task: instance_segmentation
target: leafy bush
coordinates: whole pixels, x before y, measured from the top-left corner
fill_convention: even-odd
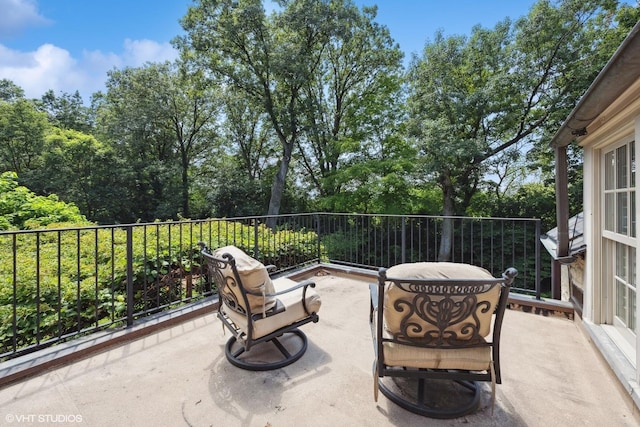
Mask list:
[[[36,231],[0,234],[0,256],[4,262],[0,264],[0,354],[9,354],[33,346],[55,341],[65,337],[108,327],[123,325],[126,321],[127,301],[127,227],[75,227],[71,224],[52,223],[46,228]],[[317,259],[317,234],[303,229],[295,231],[283,228],[274,231],[262,225],[255,226],[228,221],[210,221],[207,233],[190,222],[160,223],[131,226],[133,299],[132,304],[135,317],[145,316],[210,294],[213,290],[201,271],[199,241],[204,241],[212,248],[233,244],[254,255],[254,249],[258,247],[258,258],[266,264],[273,264],[281,268]]]
[[[19,229],[37,229],[50,224],[64,222],[72,222],[78,225],[87,225],[91,224],[80,212],[75,205],[61,202],[56,195],[45,196],[38,196],[25,187],[18,185],[18,176],[13,172],[5,172],[0,175],[0,230]]]

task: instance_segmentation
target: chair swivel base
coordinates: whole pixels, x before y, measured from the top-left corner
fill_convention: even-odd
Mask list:
[[[474,381],[450,381],[459,385],[464,389],[451,394],[447,394],[447,399],[462,401],[454,406],[435,407],[437,406],[425,403],[425,379],[417,379],[417,390],[414,400],[401,390],[395,391],[384,383],[382,378],[378,378],[378,386],[380,391],[390,400],[399,406],[411,412],[431,418],[442,419],[448,419],[461,417],[470,414],[478,409],[480,402],[480,389],[478,383]]]
[[[225,348],[225,354],[228,361],[235,366],[243,369],[255,371],[262,371],[278,369],[289,365],[297,361],[303,356],[307,349],[307,337],[303,332],[297,329],[293,329],[284,333],[280,336],[258,344],[254,344],[249,351],[246,351],[243,346],[237,343],[236,337],[231,337],[227,342]],[[293,350],[286,348],[293,346]],[[282,342],[287,342],[287,347]],[[269,348],[271,343],[273,347]],[[291,341],[295,342],[290,345]]]

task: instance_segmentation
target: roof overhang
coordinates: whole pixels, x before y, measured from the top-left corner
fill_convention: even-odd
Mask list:
[[[551,140],[550,145],[554,147],[562,147],[568,145],[581,136],[586,135],[586,128],[634,82],[640,77],[640,38],[638,34],[640,30],[640,20],[633,28],[609,61],[601,71]]]

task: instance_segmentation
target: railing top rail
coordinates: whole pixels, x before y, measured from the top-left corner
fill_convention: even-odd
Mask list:
[[[119,229],[133,227],[170,225],[193,224],[204,223],[214,221],[228,221],[233,222],[251,220],[261,220],[269,218],[282,218],[312,216],[340,216],[379,217],[402,218],[433,219],[481,220],[488,221],[541,221],[537,218],[517,218],[495,217],[478,217],[456,216],[430,215],[404,214],[370,214],[348,213],[315,212],[305,213],[270,215],[250,216],[223,218],[214,218],[190,220],[189,219],[172,221],[160,221],[140,223],[117,224],[103,225],[94,225],[54,228],[45,228],[25,230],[8,230],[0,231],[0,235],[28,234],[32,233],[72,231],[76,231],[100,229]]]

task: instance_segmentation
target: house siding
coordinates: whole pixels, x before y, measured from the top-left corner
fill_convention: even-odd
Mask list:
[[[584,149],[584,187],[585,239],[587,246],[582,283],[584,291],[583,326],[612,368],[625,388],[640,408],[640,376],[638,368],[640,364],[640,343],[637,325],[634,331],[635,342],[631,343],[619,336],[612,324],[612,290],[607,282],[613,275],[613,266],[609,264],[608,250],[603,247],[604,237],[602,158],[603,154],[622,142],[634,141],[636,158],[640,152],[638,142],[640,138],[640,79],[637,79],[630,87],[587,126],[587,135],[578,142]],[[640,248],[635,237],[628,237],[624,243],[635,247],[635,266],[640,266]],[[640,304],[636,304],[635,315],[636,319],[640,319]],[[639,209],[635,208],[635,223],[638,224]],[[640,189],[637,172],[635,188]]]

